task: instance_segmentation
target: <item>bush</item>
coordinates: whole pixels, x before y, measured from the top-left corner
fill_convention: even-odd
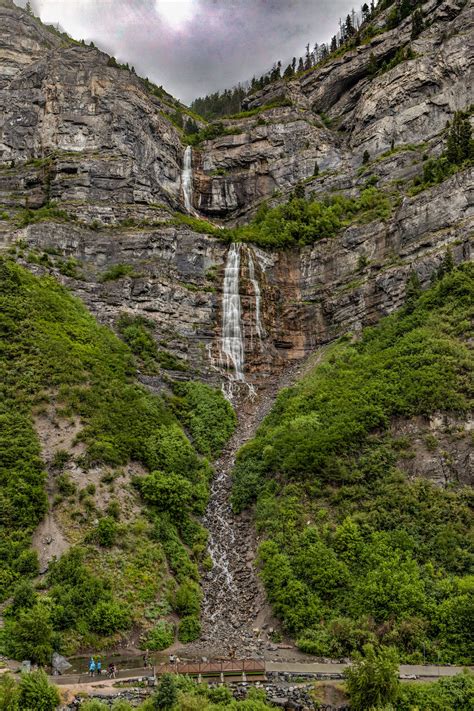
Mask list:
[[[188,428],[195,447],[202,454],[209,457],[217,457],[220,453],[234,431],[237,422],[235,413],[230,403],[226,400],[221,391],[198,382],[174,383],[173,388],[176,397],[174,404],[176,413],[184,426]]]
[[[55,686],[49,683],[47,676],[43,670],[39,670],[28,674],[22,674],[19,686],[19,708],[25,711],[54,711],[58,706],[60,702],[59,692]]]
[[[152,651],[160,651],[167,648],[173,644],[175,636],[175,631],[173,625],[165,620],[160,620],[153,629],[148,632],[146,638],[145,646]]]
[[[69,474],[64,473],[57,477],[56,483],[59,493],[67,497],[72,496],[76,493],[77,489],[76,485],[72,480]]]
[[[6,626],[6,645],[8,654],[13,658],[20,660],[27,659],[42,665],[50,664],[54,648],[54,634],[49,611],[43,604],[38,603],[29,609],[21,609],[15,621],[9,621]]]
[[[19,687],[10,673],[3,673],[0,677],[0,711],[19,711]]]
[[[194,616],[186,616],[181,619],[179,624],[178,631],[178,637],[179,641],[184,643],[191,642],[199,638],[201,631],[201,627],[200,622],[198,618]]]
[[[12,610],[16,613],[20,610],[31,609],[36,603],[38,598],[37,594],[30,581],[26,580],[20,582],[14,592],[12,604]]]
[[[107,516],[100,519],[95,532],[95,539],[97,540],[98,544],[104,547],[111,547],[115,543],[118,532],[118,527],[115,520],[112,518]]]
[[[323,201],[306,200],[304,196],[304,186],[296,186],[293,194],[288,203],[266,210],[264,214],[259,214],[252,223],[221,234],[222,238],[238,241],[247,241],[266,247],[284,248],[294,246],[301,246],[313,244],[320,239],[333,237],[344,227],[355,222],[365,223],[378,219],[385,219],[391,214],[391,203],[386,195],[372,186],[366,187],[357,199],[338,195],[331,196]]]
[[[440,679],[433,683],[402,684],[396,706],[397,711],[411,711],[415,708],[421,711],[471,711],[474,704],[474,674],[466,670],[461,674],[447,678]]]
[[[394,650],[390,648],[383,648],[375,652],[373,645],[365,645],[363,656],[356,653],[354,657],[353,666],[345,670],[346,684],[352,707],[356,711],[365,711],[371,708],[381,708],[396,701],[399,693],[398,666],[398,659]]]
[[[117,264],[112,266],[105,271],[102,276],[102,282],[114,281],[122,278],[130,276],[131,277],[134,273],[134,269],[132,265],[122,264]]]
[[[129,611],[119,604],[112,601],[102,601],[97,604],[90,617],[90,626],[91,630],[104,635],[110,635],[120,630],[126,629],[131,625],[131,620]]]
[[[109,705],[102,702],[97,699],[87,700],[81,704],[80,709],[82,711],[109,711]]]
[[[154,709],[164,710],[166,711],[170,710],[175,706],[178,697],[176,683],[174,677],[168,674],[164,674],[161,678],[158,689],[152,699],[152,704]]]
[[[141,479],[139,484],[141,493],[145,501],[154,506],[158,511],[168,512],[174,519],[181,519],[187,508],[190,507],[193,495],[191,483],[183,477],[175,474],[165,474],[159,471],[155,471]]]
[[[199,586],[194,581],[186,581],[180,585],[176,593],[174,603],[174,608],[179,615],[182,616],[189,615],[187,616],[198,615],[200,610],[200,602],[201,594]]]

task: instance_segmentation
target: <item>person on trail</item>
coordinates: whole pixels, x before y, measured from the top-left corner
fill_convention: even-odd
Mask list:
[[[89,674],[92,678],[93,677],[96,670],[96,665],[95,661],[93,657],[90,658],[89,667]]]
[[[97,675],[101,675],[101,672],[102,666],[100,658],[97,661],[97,666],[96,664],[97,671]]]
[[[143,656],[144,668],[148,668],[150,665],[150,660],[149,651],[148,648]]]

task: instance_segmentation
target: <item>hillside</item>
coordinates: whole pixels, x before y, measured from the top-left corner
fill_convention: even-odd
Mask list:
[[[395,645],[405,661],[472,662],[467,632],[472,556],[469,540],[472,486],[472,292],[473,182],[472,1],[429,0],[416,7],[381,1],[359,31],[309,68],[253,86],[240,113],[209,122],[101,50],[47,26],[9,0],[0,0],[0,252],[2,405],[3,563],[1,578],[6,651],[13,656],[48,660],[54,647],[67,654],[102,649],[166,649],[174,642],[192,657],[271,657],[283,637],[314,656],[347,657],[369,640]]]
[[[259,547],[261,574],[269,600],[288,633],[297,636],[300,649],[319,656],[334,657],[349,656],[370,640],[396,646],[405,662],[441,659],[449,663],[472,663],[474,651],[468,622],[472,613],[472,416],[472,330],[474,274],[471,266],[444,274],[432,289],[420,296],[415,290],[404,309],[363,334],[354,345],[345,338],[330,348],[321,363],[295,387],[281,391],[274,407],[254,437],[239,453],[234,473],[233,504],[237,511],[255,501],[256,527],[265,540]]]
[[[2,342],[1,360],[2,376],[2,601],[14,595],[7,613],[7,649],[13,656],[48,662],[58,633],[62,650],[69,653],[83,646],[109,646],[134,629],[136,643],[144,627],[143,643],[156,650],[169,645],[175,637],[174,626],[180,616],[179,636],[184,642],[198,635],[200,601],[198,568],[205,558],[206,532],[195,518],[205,511],[212,468],[201,454],[216,455],[233,428],[234,414],[221,394],[199,383],[189,383],[164,397],[153,396],[135,382],[136,369],[131,351],[107,329],[98,325],[81,304],[50,278],[37,278],[8,261],[1,261]],[[183,430],[179,419],[187,424],[196,444],[194,449]]]

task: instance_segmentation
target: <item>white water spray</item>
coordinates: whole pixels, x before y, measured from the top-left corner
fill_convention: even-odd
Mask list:
[[[188,213],[195,214],[195,211],[192,204],[193,192],[193,182],[192,159],[192,150],[191,146],[187,146],[185,150],[183,161],[182,179],[181,178],[185,207]]]
[[[239,289],[240,279],[240,253],[241,245],[237,243],[232,243],[229,249],[224,277],[223,297],[222,335],[221,348],[222,354],[225,358],[227,367],[234,370],[234,380],[245,382],[243,369],[244,365],[244,344],[241,320],[241,302]]]
[[[253,258],[250,250],[248,250],[248,255],[249,277],[253,287],[255,295],[256,306],[255,319],[255,323],[256,331],[258,338],[262,338],[264,334],[262,326],[261,317],[261,292],[259,284],[255,274],[255,268]]]

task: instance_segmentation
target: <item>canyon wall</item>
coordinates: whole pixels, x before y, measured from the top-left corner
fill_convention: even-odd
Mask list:
[[[185,146],[169,115],[181,106],[162,90],[154,92],[132,72],[114,66],[107,55],[52,31],[7,0],[1,0],[0,93],[0,244],[35,272],[51,272],[83,299],[100,320],[114,327],[121,312],[146,316],[154,322],[157,342],[189,363],[189,373],[173,372],[172,377],[200,377],[217,384],[231,376],[222,353],[222,293],[228,247],[216,231],[179,220],[186,207],[186,187],[191,176],[188,211],[226,226],[247,221],[264,198],[271,205],[281,203],[298,182],[310,198],[319,199],[329,194],[358,195],[367,184],[376,184],[393,201],[391,215],[382,221],[349,225],[334,238],[317,240],[314,246],[279,251],[246,245],[241,248],[240,290],[245,379],[254,387],[262,387],[283,367],[347,331],[357,334],[361,327],[398,308],[403,303],[408,275],[415,270],[423,287],[429,283],[449,247],[456,263],[472,259],[473,171],[469,168],[413,196],[400,189],[422,171],[424,161],[442,151],[444,126],[454,111],[472,103],[472,4],[451,0],[423,4],[426,29],[411,42],[409,19],[317,69],[287,82],[280,81],[245,99],[249,115],[223,120],[224,134],[187,151],[187,173],[183,173]],[[374,77],[369,72],[370,61],[387,62],[410,43],[413,57]],[[125,264],[127,273],[113,280],[103,279],[108,269]],[[72,257],[77,262],[74,274],[66,274],[61,264]],[[259,290],[262,329],[257,328],[257,282]],[[264,110],[266,105],[283,100],[289,105]],[[150,387],[162,388],[161,378],[148,379]],[[364,150],[369,151],[369,163],[361,163]]]

